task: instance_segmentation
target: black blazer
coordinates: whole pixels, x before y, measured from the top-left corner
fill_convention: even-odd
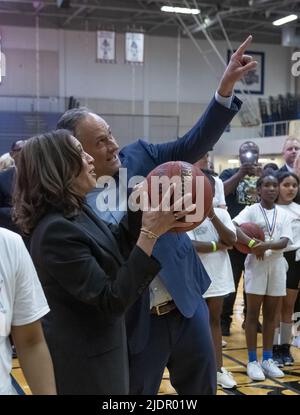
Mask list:
[[[129,244],[122,239],[127,235],[120,226],[117,237],[118,243],[113,234],[106,224],[95,217],[90,209],[84,208],[83,213],[66,219],[61,213],[49,213],[39,222],[32,235],[30,248],[31,254],[51,310],[43,319],[44,331],[53,361],[58,393],[63,394],[128,394],[128,366],[127,343],[124,320],[124,314],[128,307],[133,304],[160,270],[160,265],[154,258],[150,258],[139,247],[134,247],[127,260],[123,259],[119,249],[118,242],[122,247]]]
[[[288,168],[286,166],[286,164],[282,166],[278,171],[279,172],[288,172]]]

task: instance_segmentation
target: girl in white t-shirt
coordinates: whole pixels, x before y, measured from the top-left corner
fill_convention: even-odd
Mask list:
[[[293,234],[293,245],[288,245],[285,250],[284,255],[289,265],[286,283],[287,295],[282,297],[281,308],[279,311],[277,320],[278,324],[275,330],[273,345],[273,358],[279,367],[294,365],[294,360],[290,352],[290,348],[292,333],[294,307],[299,292],[300,274],[300,205],[293,201],[297,195],[299,187],[299,180],[298,176],[290,172],[283,172],[278,175],[279,187],[279,194],[277,204],[282,208],[290,215]]]
[[[39,319],[50,311],[33,264],[29,254],[20,236],[8,230],[0,228],[0,356],[0,395],[7,395],[16,394],[11,382],[10,373],[12,366],[12,350],[8,335],[12,334],[17,351],[20,364],[33,394],[55,394],[56,390],[52,362]]]
[[[231,247],[236,241],[236,230],[226,209],[216,208],[211,210],[208,217],[196,228],[188,233],[199,256],[203,265],[211,279],[212,283],[204,295],[209,309],[210,323],[215,349],[217,365],[217,383],[225,388],[232,388],[237,385],[231,374],[223,367],[222,354],[222,336],[220,322],[224,296],[236,290],[235,289],[231,265],[227,249]],[[212,185],[214,190],[214,180],[212,176],[206,173]]]
[[[269,173],[257,179],[257,190],[260,197],[260,202],[246,208],[232,220],[237,227],[238,241],[249,246],[253,252],[246,257],[245,264],[245,290],[247,297],[247,312],[245,328],[249,360],[247,367],[247,375],[254,380],[264,380],[266,375],[272,377],[283,377],[284,373],[277,367],[272,357],[272,348],[276,314],[276,310],[282,296],[286,295],[286,273],[288,266],[283,254],[283,250],[292,239],[292,233],[290,217],[282,208],[275,205],[275,201],[278,197],[279,187],[277,178]],[[247,222],[251,222],[257,224],[264,230],[265,242],[261,242],[250,238],[240,229],[240,225]],[[258,361],[256,352],[257,344],[257,322],[261,306],[263,304],[263,350],[262,365]]]

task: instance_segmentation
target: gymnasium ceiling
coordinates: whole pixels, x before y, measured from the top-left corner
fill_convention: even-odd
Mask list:
[[[278,1],[262,0],[209,0],[203,1],[191,0],[71,0],[68,8],[59,8],[56,0],[4,0],[0,1],[0,25],[34,26],[36,21],[35,16],[38,10],[40,27],[49,28],[61,28],[69,30],[108,30],[113,29],[120,33],[129,30],[141,30],[150,35],[163,36],[177,36],[180,24],[176,15],[160,11],[161,5],[169,5],[195,8],[199,8],[201,12],[196,18],[192,16],[180,15],[181,27],[185,26],[190,31],[197,37],[203,37],[202,30],[204,26],[214,40],[225,39],[221,28],[222,23],[228,36],[231,41],[239,41],[244,38],[250,33],[255,34],[255,42],[274,43],[281,44],[281,28],[272,26],[272,21],[292,13],[300,14],[300,0],[282,0]],[[300,32],[300,19],[287,25],[296,28],[296,33]]]

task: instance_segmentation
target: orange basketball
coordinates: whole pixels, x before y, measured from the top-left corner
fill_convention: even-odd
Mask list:
[[[174,180],[176,184],[176,195],[183,196],[188,193],[192,193],[192,202],[196,204],[197,218],[198,219],[196,223],[186,222],[186,217],[180,220],[187,223],[186,227],[177,229],[177,228],[172,229],[172,231],[179,232],[185,232],[193,229],[199,225],[207,216],[211,208],[213,196],[211,185],[208,179],[202,171],[197,167],[184,161],[172,161],[159,165],[147,175],[148,187],[148,191],[150,202],[153,202],[155,193],[156,202],[161,201],[164,190],[161,183],[165,178],[170,184],[170,179]],[[171,198],[171,205],[175,200]]]
[[[240,229],[248,236],[251,238],[261,240],[259,241],[263,241],[265,240],[265,236],[263,231],[257,224],[249,222],[240,225]],[[239,251],[246,254],[251,253],[251,248],[250,248],[246,245],[239,243],[235,243],[235,248]]]

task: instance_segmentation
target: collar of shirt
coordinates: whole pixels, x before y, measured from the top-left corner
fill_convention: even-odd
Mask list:
[[[290,167],[287,163],[286,166],[286,167],[289,172],[294,173],[294,168]]]

